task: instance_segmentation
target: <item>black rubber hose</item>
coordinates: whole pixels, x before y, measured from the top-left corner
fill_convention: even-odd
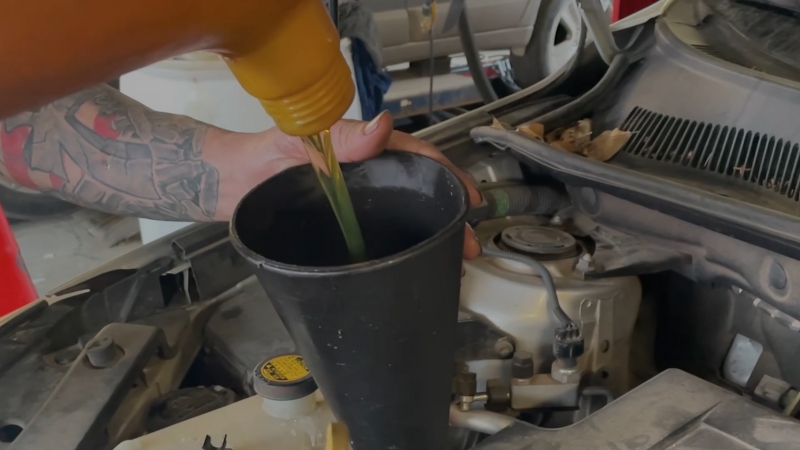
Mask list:
[[[489,219],[524,214],[536,214],[551,215],[570,205],[569,196],[549,186],[511,186],[506,187],[483,190],[482,194],[487,201],[488,207],[484,219]]]
[[[463,51],[466,57],[470,73],[484,103],[489,104],[497,100],[498,97],[491,84],[483,68],[478,50],[474,40],[474,35],[471,28],[466,7],[465,6],[460,15],[458,25],[460,38]]]
[[[542,279],[547,295],[547,300],[548,306],[562,325],[567,328],[577,328],[576,324],[573,322],[561,307],[558,299],[554,281],[548,269],[540,262],[534,259],[518,254],[487,247],[482,245],[482,254],[486,256],[506,259],[522,263],[527,265],[536,271]]]
[[[584,118],[595,102],[607,94],[609,90],[616,86],[619,81],[630,64],[628,57],[623,53],[618,53],[613,59],[611,64],[602,78],[594,87],[578,98],[571,102],[550,112],[540,116],[530,121],[544,124],[547,129],[551,129],[559,127],[580,119]]]

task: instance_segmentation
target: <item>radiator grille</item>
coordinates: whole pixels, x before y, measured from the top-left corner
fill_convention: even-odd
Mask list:
[[[636,106],[620,128],[632,132],[632,136],[621,151],[635,156],[687,167],[700,171],[717,174],[767,189],[796,202],[800,201],[800,148],[797,143],[738,128],[688,120],[652,112]]]

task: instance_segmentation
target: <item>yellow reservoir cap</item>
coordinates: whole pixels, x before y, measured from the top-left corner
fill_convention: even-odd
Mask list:
[[[253,371],[253,387],[256,393],[262,397],[271,400],[282,401],[299,399],[312,394],[317,390],[317,386],[301,356],[294,354],[281,354],[267,359],[258,364]]]
[[[263,363],[260,370],[262,377],[267,381],[279,383],[291,383],[302,380],[303,378],[308,377],[310,373],[301,356],[295,355],[283,355],[268,360]]]

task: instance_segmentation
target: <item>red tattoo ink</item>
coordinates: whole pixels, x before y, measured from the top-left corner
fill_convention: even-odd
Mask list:
[[[117,139],[121,133],[113,128],[113,121],[117,118],[112,115],[98,115],[94,117],[93,126],[93,130],[100,136],[107,139]]]
[[[58,190],[63,185],[64,181],[64,179],[63,179],[57,175],[53,174],[49,174],[49,176],[52,188]]]
[[[21,125],[7,132],[4,126],[0,126],[0,146],[2,146],[2,151],[6,168],[15,182],[23,186],[35,189],[37,187],[30,175],[30,170],[24,158],[23,154],[26,143],[32,130],[31,126]]]

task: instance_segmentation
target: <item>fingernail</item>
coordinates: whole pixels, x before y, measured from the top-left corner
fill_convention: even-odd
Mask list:
[[[365,126],[364,130],[364,134],[370,134],[376,130],[378,126],[378,124],[381,118],[385,115],[387,111],[383,110],[379,115],[374,118]]]
[[[473,227],[468,223],[466,223],[467,228],[472,231],[474,240],[478,245],[478,246],[482,251],[481,243],[475,232]]]

